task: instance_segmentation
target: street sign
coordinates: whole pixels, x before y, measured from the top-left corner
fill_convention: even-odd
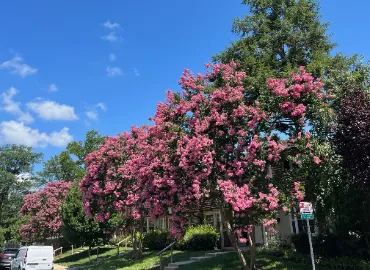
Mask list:
[[[300,202],[299,207],[300,205],[300,210],[301,218],[304,219],[313,219],[313,210],[312,203],[308,202]]]
[[[315,262],[313,249],[312,245],[311,232],[310,228],[309,219],[313,219],[313,210],[312,203],[308,202],[301,202],[299,203],[301,219],[306,219],[307,224],[308,236],[309,240],[310,252],[313,270],[315,270]]]
[[[313,214],[301,214],[301,219],[309,219],[307,220],[313,219]]]
[[[311,213],[312,215],[313,210],[312,203],[308,202],[301,202],[299,203],[300,209],[300,213],[303,214],[307,214]]]

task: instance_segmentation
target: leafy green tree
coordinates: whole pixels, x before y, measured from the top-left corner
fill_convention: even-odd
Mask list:
[[[90,247],[95,245],[99,239],[104,239],[106,236],[105,232],[109,230],[109,223],[104,223],[98,222],[92,218],[88,218],[83,211],[82,194],[79,188],[79,182],[75,182],[69,191],[66,198],[62,205],[61,214],[62,224],[63,222],[62,230],[63,234],[68,240],[70,242],[76,245],[80,245],[85,244]]]
[[[63,180],[66,181],[72,181],[76,179],[81,179],[84,175],[84,170],[78,166],[77,166],[76,162],[72,159],[68,151],[64,151],[57,155],[53,156],[53,157],[44,163],[43,171],[40,172],[39,175],[41,178],[43,183]]]
[[[5,145],[0,147],[0,227],[4,228],[3,233],[5,240],[11,239],[14,234],[10,230],[17,221],[19,216],[18,213],[23,200],[24,194],[28,193],[33,186],[35,178],[33,174],[33,168],[34,164],[39,163],[42,157],[42,153],[34,153],[31,147],[14,145]]]
[[[105,137],[100,135],[96,130],[91,130],[86,133],[85,140],[83,141],[76,141],[69,144],[68,144],[67,148],[68,152],[77,158],[76,163],[78,166],[85,169],[85,165],[84,160],[87,155],[88,154],[98,149],[100,145],[104,142],[105,138]]]
[[[266,79],[270,77],[285,77],[294,69],[300,66],[306,66],[308,70],[316,77],[320,76],[322,72],[322,68],[330,58],[330,52],[335,45],[329,39],[327,32],[328,23],[321,23],[318,4],[312,0],[243,0],[242,4],[248,5],[249,13],[243,18],[238,18],[234,20],[232,31],[242,38],[234,42],[222,52],[214,57],[215,60],[227,63],[233,60],[240,63],[240,68],[248,73],[248,85],[247,89],[251,98],[255,98],[259,94],[261,87],[265,85]]]
[[[86,137],[84,141],[76,141],[68,144],[67,149],[59,154],[54,156],[44,163],[44,168],[39,174],[39,180],[40,186],[48,182],[59,181],[68,181],[81,180],[85,174],[86,170],[84,166],[84,160],[87,154],[98,149],[99,145],[104,142],[105,137],[101,136],[96,130],[91,130],[86,133]]]

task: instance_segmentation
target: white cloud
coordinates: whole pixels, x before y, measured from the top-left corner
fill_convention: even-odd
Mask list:
[[[122,72],[120,68],[118,67],[111,67],[109,65],[106,69],[107,75],[111,77],[116,76],[118,76],[122,74]]]
[[[112,53],[112,54],[109,55],[109,59],[112,63],[113,62],[116,60],[116,55]]]
[[[30,123],[34,120],[32,116],[27,112],[23,112],[20,107],[22,103],[18,102],[14,102],[13,98],[18,92],[18,90],[13,87],[11,87],[7,92],[3,92],[1,95],[1,102],[3,106],[1,106],[1,110],[3,110],[7,112],[16,116],[17,116],[18,121],[20,121],[26,123]]]
[[[39,117],[48,120],[77,120],[78,118],[74,111],[74,107],[63,104],[59,104],[53,101],[51,101],[39,99],[39,100],[32,102],[27,103],[27,107],[34,112],[38,114]]]
[[[73,141],[73,136],[69,133],[69,129],[65,127],[59,131],[55,131],[49,134],[45,133],[40,133],[38,129],[32,129],[31,127],[24,125],[24,123],[13,121],[5,121],[0,123],[0,144],[20,144],[29,146],[34,147],[45,147],[49,145],[60,147],[65,147],[69,143]]]
[[[105,112],[106,110],[107,112],[107,108],[105,104],[103,103],[97,103],[96,106],[97,107],[101,109],[101,110]]]
[[[99,112],[98,114],[98,109],[99,109],[104,112],[108,111],[107,110],[107,108],[105,104],[103,103],[98,103],[93,106],[88,108],[89,109],[85,112],[87,117],[92,120],[98,120]]]
[[[37,68],[34,68],[28,65],[23,63],[23,58],[21,58],[21,57],[17,55],[11,59],[0,64],[0,68],[2,69],[6,69],[10,70],[11,73],[16,74],[24,78],[37,72]]]
[[[115,32],[110,32],[108,35],[100,37],[104,40],[105,40],[109,41],[114,42],[118,40],[118,38]]]
[[[50,92],[54,92],[58,91],[58,89],[56,85],[54,84],[50,84],[48,88],[49,93]]]
[[[86,114],[89,119],[93,120],[97,120],[98,118],[98,113],[95,111],[96,112],[92,111],[87,111]]]
[[[137,76],[140,76],[140,74],[136,68],[133,69],[135,76],[139,77]]]
[[[104,23],[103,24],[104,27],[110,29],[120,28],[120,24],[116,23],[111,23],[109,19],[108,21],[107,21]]]

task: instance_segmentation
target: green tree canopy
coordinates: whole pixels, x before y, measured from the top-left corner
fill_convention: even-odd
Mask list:
[[[67,149],[59,154],[52,157],[47,161],[43,165],[43,170],[39,174],[39,180],[41,185],[42,185],[48,182],[64,180],[62,181],[68,181],[81,180],[85,174],[86,168],[85,170],[84,160],[87,154],[98,149],[99,145],[104,142],[105,137],[101,136],[96,130],[91,130],[86,133],[85,141],[76,141],[72,142],[67,145]]]
[[[34,184],[34,180],[33,169],[34,165],[40,162],[43,154],[33,152],[32,148],[30,147],[19,145],[5,145],[0,147],[0,227],[3,228],[3,235],[6,240],[14,238],[16,233],[12,232],[13,224],[17,222],[18,218],[18,213],[23,200],[23,196],[30,191]]]
[[[105,231],[108,231],[109,227],[108,223],[101,223],[92,218],[88,218],[83,211],[82,194],[79,188],[79,182],[75,182],[73,186],[70,189],[62,205],[61,214],[62,224],[63,222],[62,231],[63,235],[73,244],[78,245],[85,244],[89,246],[93,246],[100,239],[104,239],[106,236]]]
[[[78,166],[74,160],[71,157],[68,151],[64,151],[57,155],[54,156],[44,163],[43,172],[42,170],[39,174],[43,182],[43,183],[55,181],[62,181],[60,180],[68,181],[72,181],[76,179],[81,179],[84,175],[84,170]]]
[[[76,163],[79,167],[85,168],[84,160],[87,155],[88,154],[98,149],[100,145],[104,142],[105,138],[105,137],[100,135],[96,130],[91,130],[86,133],[85,140],[83,141],[76,141],[69,144],[68,144],[67,148],[68,152],[77,158]]]
[[[300,66],[307,66],[309,71],[315,76],[320,76],[322,73],[322,68],[330,58],[330,52],[335,45],[329,39],[327,32],[328,23],[322,23],[318,5],[314,0],[243,0],[242,3],[248,5],[249,13],[243,18],[238,18],[234,20],[232,31],[236,34],[240,36],[240,39],[234,42],[222,52],[214,57],[214,61],[229,62],[233,60],[241,64],[240,68],[248,73],[249,81],[249,86],[247,89],[253,97],[259,94],[260,87],[265,85],[267,77],[285,77],[294,69]]]

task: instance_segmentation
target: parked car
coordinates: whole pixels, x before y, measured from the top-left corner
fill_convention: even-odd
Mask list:
[[[53,260],[54,259],[53,252],[53,246],[26,246],[19,249],[11,263],[11,270],[53,270],[54,265]]]
[[[11,268],[10,267],[11,262],[18,250],[18,248],[5,248],[0,254],[0,270],[7,269]]]

